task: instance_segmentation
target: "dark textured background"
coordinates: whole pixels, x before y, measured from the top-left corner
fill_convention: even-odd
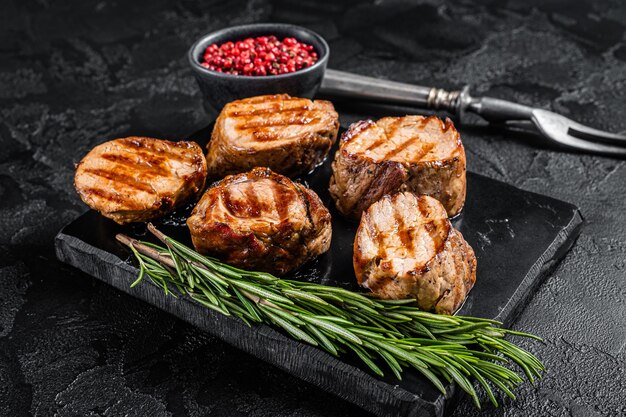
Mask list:
[[[287,21],[309,26],[327,38],[332,49],[331,67],[400,80],[450,87],[471,83],[475,91],[553,109],[593,126],[616,131],[626,130],[626,5],[620,0],[606,3],[538,0],[519,2],[418,2],[386,1],[373,4],[341,4],[336,1],[302,2],[296,11],[286,2],[244,1],[182,1],[175,5],[159,0],[116,2],[3,0],[0,6],[0,350],[0,416],[168,416],[362,416],[362,411],[232,348],[186,324],[55,261],[52,238],[63,225],[85,210],[72,188],[73,164],[93,146],[110,138],[133,134],[178,138],[207,124],[195,83],[183,55],[198,35],[227,25],[259,21]],[[517,137],[481,129],[461,129],[471,170],[579,205],[588,223],[572,251],[534,297],[514,327],[546,337],[545,345],[523,342],[549,367],[546,376],[535,388],[526,386],[518,391],[518,401],[505,401],[504,407],[480,415],[616,416],[626,414],[626,168],[623,161],[547,150]],[[479,415],[468,401],[462,401],[454,416]]]

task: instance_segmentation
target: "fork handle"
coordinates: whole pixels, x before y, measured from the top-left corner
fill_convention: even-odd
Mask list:
[[[331,96],[384,103],[411,106],[432,109],[441,109],[453,113],[457,113],[457,102],[461,92],[456,90],[451,92],[441,89],[415,85],[370,77],[331,69],[327,69],[320,89],[321,93]]]
[[[466,110],[475,113],[490,121],[499,122],[507,120],[513,120],[530,119],[532,108],[503,100],[488,97],[472,98],[466,89],[459,91],[452,91],[374,78],[327,68],[320,90],[321,93],[331,96],[386,103],[419,107],[428,109],[443,110],[461,116]]]
[[[529,120],[532,116],[532,108],[527,106],[508,101],[490,97],[472,98],[468,96],[467,99],[466,110],[477,114],[489,121],[496,122],[501,122],[509,120]]]

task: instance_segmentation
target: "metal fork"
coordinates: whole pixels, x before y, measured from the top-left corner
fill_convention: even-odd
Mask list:
[[[500,124],[508,128],[537,133],[554,143],[566,148],[589,153],[617,156],[626,156],[626,135],[611,133],[585,126],[551,111],[535,108],[504,100],[487,97],[470,97],[468,86],[458,91],[448,91],[441,89],[414,85],[368,77],[327,68],[320,90],[323,95],[419,107],[436,110],[443,110],[456,115],[462,124],[465,113],[470,112],[479,115],[487,121]]]

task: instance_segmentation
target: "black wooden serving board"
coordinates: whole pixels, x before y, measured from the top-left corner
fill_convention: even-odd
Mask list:
[[[167,297],[147,280],[134,288],[130,288],[138,273],[128,250],[116,241],[115,235],[121,232],[140,239],[155,241],[147,234],[145,224],[120,226],[91,210],[64,227],[56,238],[56,252],[59,259],[119,289],[171,313],[222,339],[226,342],[357,405],[379,416],[442,416],[454,407],[459,391],[452,383],[444,396],[415,371],[407,370],[401,383],[391,376],[381,379],[372,374],[353,357],[335,358],[320,349],[293,340],[281,332],[264,325],[248,327],[236,318],[227,317],[198,305],[186,298]],[[509,325],[525,305],[535,289],[571,246],[580,231],[583,221],[576,206],[549,197],[525,191],[486,177],[469,173],[467,199],[464,211],[452,221],[475,250],[478,264],[476,284],[459,313],[499,320]],[[344,219],[335,211],[327,189],[331,170],[330,158],[310,175],[300,179],[318,193],[333,215],[333,237],[330,251],[297,271],[292,278],[318,282],[357,290],[352,265],[352,244],[357,225]],[[154,223],[160,230],[190,245],[190,237],[184,222],[191,206]],[[211,126],[193,135],[193,139],[204,145],[210,136]]]

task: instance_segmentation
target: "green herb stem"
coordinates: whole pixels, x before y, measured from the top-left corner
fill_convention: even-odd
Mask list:
[[[204,256],[163,234],[150,224],[148,228],[165,246],[160,246],[118,235],[118,240],[130,247],[138,261],[140,272],[134,286],[147,277],[167,294],[175,296],[185,294],[203,306],[224,314],[238,317],[247,324],[264,323],[281,328],[293,338],[323,349],[334,356],[349,350],[354,352],[376,375],[385,375],[379,364],[384,363],[399,380],[405,368],[414,368],[432,382],[435,387],[445,394],[445,384],[454,381],[471,397],[476,407],[480,408],[480,400],[472,382],[474,379],[495,407],[499,406],[491,388],[497,388],[513,399],[512,389],[522,383],[522,378],[504,364],[515,363],[532,384],[545,368],[534,355],[504,339],[507,334],[541,340],[536,336],[504,329],[498,321],[472,317],[439,315],[419,310],[413,300],[378,300],[370,296],[337,287],[277,278],[268,273],[242,270],[220,262],[216,259]]]

